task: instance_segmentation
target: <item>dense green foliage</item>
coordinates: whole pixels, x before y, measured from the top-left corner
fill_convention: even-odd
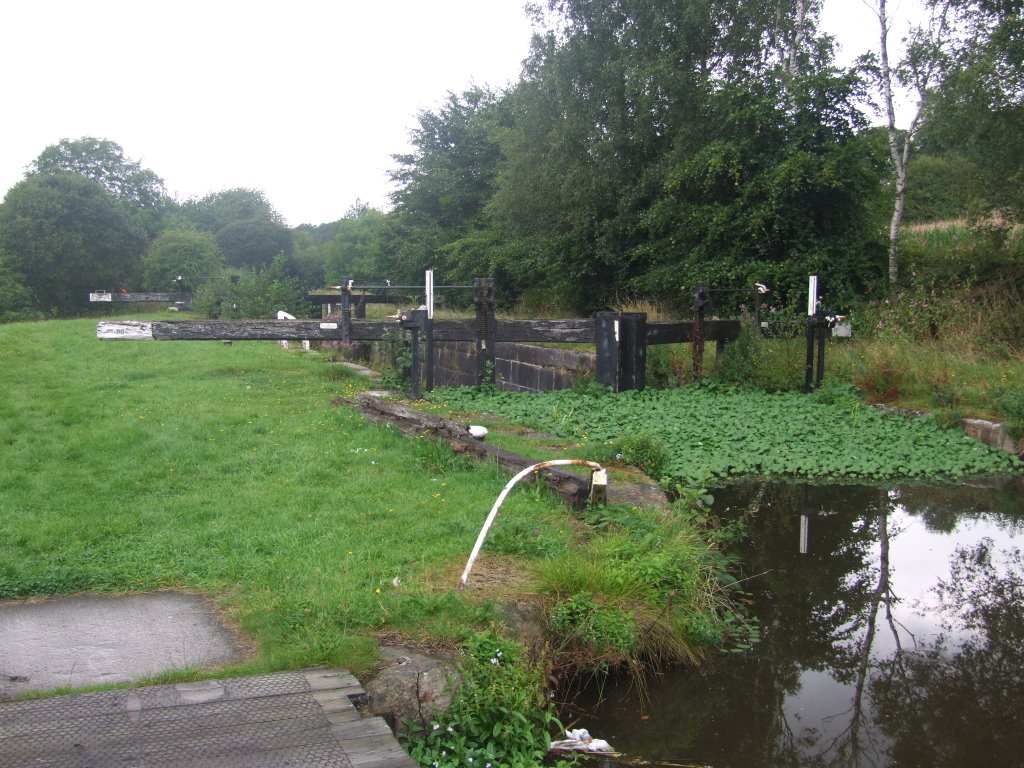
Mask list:
[[[167,227],[153,240],[142,260],[142,275],[144,287],[151,291],[173,291],[192,290],[203,284],[201,280],[220,275],[224,265],[224,258],[216,241],[209,233],[201,232],[189,226]]]
[[[92,137],[83,137],[76,140],[63,139],[58,144],[49,146],[33,161],[28,170],[27,177],[68,173],[85,177],[97,182],[114,198],[144,223],[148,233],[152,235],[159,229],[162,213],[172,204],[165,190],[163,181],[154,171],[142,167],[141,163],[127,158],[119,145],[109,140],[102,140]]]
[[[922,136],[922,149],[966,167],[970,171],[955,182],[957,187],[964,185],[970,193],[973,212],[986,216],[992,209],[1004,211],[1019,219],[1024,213],[1024,130],[1024,23],[1021,0],[956,0],[945,2],[930,0],[929,6],[947,8],[946,16],[954,32],[942,56],[943,77],[939,87],[930,95]]]
[[[544,695],[544,669],[531,662],[524,647],[513,640],[489,632],[471,633],[463,642],[459,668],[462,679],[455,691],[452,706],[428,722],[411,724],[404,740],[411,756],[424,768],[499,768],[532,768],[543,762],[549,750],[552,733],[562,730],[551,704]]]
[[[104,287],[149,288],[139,262],[151,245],[148,273],[158,283],[170,266],[165,243],[155,243],[165,229],[181,230],[182,219],[213,238],[231,271],[264,269],[283,252],[288,276],[309,290],[350,276],[362,281],[419,284],[426,268],[435,268],[439,284],[464,284],[482,275],[496,278],[498,303],[530,312],[584,314],[631,300],[652,301],[677,314],[688,312],[694,285],[748,290],[755,281],[768,284],[779,307],[799,306],[808,274],[818,274],[834,308],[847,308],[887,293],[885,239],[893,184],[885,129],[873,128],[865,106],[876,69],[869,58],[846,70],[836,67],[832,41],[819,27],[820,0],[682,0],[549,0],[528,7],[535,31],[519,80],[503,91],[473,85],[418,113],[409,151],[394,155],[392,211],[376,211],[357,201],[337,222],[290,228],[260,189],[225,189],[180,204],[167,198],[162,180],[105,138],[64,139],[43,151],[0,207],[0,250],[5,252],[3,280],[24,289],[2,299],[4,318],[84,311],[87,292]],[[906,215],[923,222],[971,215],[983,221],[996,209],[1011,220],[1021,212],[1022,135],[1021,111],[1022,31],[1019,2],[934,1],[940,25],[913,33],[907,59],[891,64],[898,83],[923,85],[924,108],[917,131],[895,137],[910,144]],[[64,175],[91,180],[104,192],[82,219],[80,191],[50,180]],[[742,294],[722,294],[715,312],[734,314]],[[71,242],[81,264],[49,254],[68,253]],[[913,272],[900,264],[901,289]],[[126,225],[143,240],[126,240]],[[192,282],[222,275],[190,274]]]
[[[182,208],[182,214],[200,230],[214,236],[228,265],[235,267],[249,266],[257,268],[267,266],[278,253],[291,254],[293,250],[292,236],[283,219],[260,190],[237,188],[213,193],[199,200],[187,202]]]
[[[146,231],[126,208],[98,182],[80,175],[64,172],[28,177],[9,191],[0,210],[0,248],[9,258],[11,272],[22,279],[24,287],[32,293],[34,306],[48,313],[71,315],[89,305],[88,291],[116,289],[138,283],[140,259],[147,245]]]
[[[952,430],[944,430],[930,419],[908,419],[869,408],[846,391],[829,388],[812,397],[790,392],[769,393],[741,389],[692,385],[681,389],[599,394],[568,391],[524,395],[512,393],[459,389],[438,390],[433,399],[460,411],[491,412],[586,444],[617,440],[625,423],[633,433],[649,435],[664,442],[670,457],[661,470],[668,481],[698,484],[752,474],[787,477],[875,480],[909,478],[956,479],[975,474],[996,474],[1021,470],[1020,461]]]

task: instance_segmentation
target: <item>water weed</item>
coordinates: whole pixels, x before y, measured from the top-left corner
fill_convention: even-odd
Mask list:
[[[526,395],[511,393],[482,393],[467,389],[438,391],[434,398],[454,409],[465,411],[487,411],[582,442],[613,443],[627,431],[663,441],[668,458],[661,472],[671,480],[697,486],[709,477],[721,480],[745,475],[872,480],[908,478],[955,479],[971,475],[996,474],[1021,471],[1020,461],[952,430],[944,430],[929,419],[914,419],[883,413],[852,400],[837,403],[792,392],[769,393],[741,388],[693,385],[673,390],[626,392],[613,396],[592,397],[564,391]]]

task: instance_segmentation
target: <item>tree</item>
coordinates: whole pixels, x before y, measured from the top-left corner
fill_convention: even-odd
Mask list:
[[[885,115],[891,166],[894,183],[894,199],[889,231],[888,279],[892,285],[899,279],[899,249],[901,230],[906,203],[907,171],[917,137],[924,106],[939,75],[943,47],[948,35],[948,2],[933,5],[933,12],[927,26],[918,28],[914,34],[904,59],[895,69],[890,65],[889,46],[890,21],[886,0],[874,0],[869,6],[878,18],[880,32],[876,76]],[[916,95],[917,101],[907,129],[898,130],[894,96],[894,82],[912,88]],[[865,61],[873,63],[873,57],[868,57]]]
[[[232,222],[252,220],[265,221],[285,228],[284,217],[271,205],[263,191],[249,188],[233,188],[211,193],[198,200],[189,200],[182,207],[182,213],[201,230],[214,233]]]
[[[929,5],[936,11],[947,9],[952,33],[942,61],[942,79],[927,106],[921,128],[921,141],[933,153],[972,164],[976,213],[987,216],[995,209],[1016,220],[1024,215],[1024,49],[1024,2],[1020,0],[952,0],[942,3],[932,0]]]
[[[150,245],[141,263],[144,286],[153,291],[166,291],[182,287],[177,278],[181,276],[185,287],[195,290],[203,279],[219,276],[224,264],[224,258],[216,241],[210,233],[201,232],[190,226],[179,225],[164,230]]]
[[[389,218],[389,230],[392,237],[388,252],[388,262],[383,264],[390,276],[419,280],[424,269],[434,267],[450,278],[456,278],[456,272],[477,272],[476,277],[486,270],[486,255],[472,263],[454,262],[448,258],[447,246],[489,224],[483,211],[492,196],[501,154],[497,136],[507,123],[507,111],[502,97],[485,88],[472,87],[459,94],[449,93],[444,103],[436,111],[424,110],[418,116],[419,125],[410,134],[414,152],[393,156],[398,166],[389,176],[400,187],[391,195],[395,208]]]
[[[146,246],[146,233],[139,224],[104,187],[92,179],[69,173],[31,175],[10,190],[0,208],[0,249],[8,255],[13,270],[24,277],[24,283],[32,292],[36,306],[47,313],[68,314],[88,306],[90,291],[135,285],[138,279],[140,258]]]
[[[35,318],[38,314],[31,291],[26,286],[23,277],[15,271],[11,264],[13,260],[0,250],[0,323]]]
[[[213,234],[228,264],[236,267],[247,266],[259,268],[268,266],[279,252],[291,256],[294,247],[291,232],[287,227],[282,216],[273,208],[262,191],[243,188],[235,188],[210,194],[199,200],[188,201],[182,208],[182,214],[200,230]]]
[[[278,254],[291,255],[293,248],[292,234],[288,229],[267,220],[254,219],[234,221],[218,230],[214,236],[228,264],[235,267],[247,266],[257,268],[267,267]]]
[[[380,240],[385,221],[384,213],[367,206],[358,206],[352,208],[336,225],[336,235],[322,248],[325,282],[336,283],[346,277],[365,279],[379,279],[384,277],[378,260],[380,255]]]
[[[226,296],[221,294],[212,284],[206,283],[200,286],[192,303],[193,308],[209,317],[258,319],[275,317],[277,311],[284,310],[298,317],[311,317],[311,306],[302,300],[302,286],[296,278],[287,276],[287,258],[280,253],[270,264],[261,269],[242,269],[239,281],[228,286]]]
[[[62,173],[72,173],[94,180],[128,209],[136,212],[142,216],[150,233],[155,232],[161,215],[170,203],[162,179],[151,170],[142,167],[140,162],[127,158],[122,147],[113,141],[91,137],[83,137],[75,140],[63,139],[57,144],[48,147],[30,164],[27,176],[32,176]]]
[[[564,302],[585,312],[637,293],[683,305],[696,280],[713,279],[716,287],[750,287],[754,279],[794,281],[791,273],[821,262],[850,283],[872,254],[863,192],[873,199],[878,173],[854,136],[862,122],[855,107],[856,79],[830,68],[831,46],[814,31],[818,3],[793,0],[765,4],[738,0],[550,0],[544,22],[548,30],[535,36],[523,79],[509,95],[513,125],[500,134],[504,155],[494,196],[487,210],[505,243],[500,262],[518,282],[555,284]]]

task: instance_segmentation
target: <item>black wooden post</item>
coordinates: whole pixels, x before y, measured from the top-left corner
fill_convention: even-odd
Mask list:
[[[813,387],[815,327],[816,321],[814,315],[808,315],[806,323],[806,350],[805,373],[805,391],[810,391]]]
[[[618,391],[619,363],[619,342],[617,327],[619,315],[615,312],[599,312],[594,315],[595,328],[596,364],[595,379],[597,383],[610,388],[614,391]]]
[[[428,392],[433,391],[434,379],[434,357],[433,318],[427,315],[424,319],[425,357],[424,363],[425,371],[425,387]]]
[[[699,284],[695,290],[694,299],[694,312],[695,316],[692,343],[692,355],[693,375],[695,379],[701,378],[702,374],[704,350],[704,321],[705,311],[710,299],[706,285]]]
[[[816,315],[816,320],[818,340],[818,354],[817,367],[815,381],[815,387],[820,387],[825,373],[825,357],[826,337],[828,333],[828,324],[825,318],[823,309],[819,311]]]
[[[492,278],[476,278],[474,282],[476,311],[476,385],[495,384],[495,362],[496,324],[494,306],[494,282]]]
[[[645,386],[645,374],[647,330],[645,313],[598,312],[594,314],[595,330],[595,343],[597,356],[595,376],[596,382],[617,392],[629,390],[642,390]]]
[[[411,310],[402,316],[400,326],[403,330],[410,332],[411,356],[410,370],[411,386],[411,397],[419,400],[421,393],[420,387],[423,376],[423,368],[420,339],[421,332],[425,332],[428,321],[427,310],[423,309]]]
[[[343,277],[341,285],[341,306],[342,328],[342,341],[348,344],[351,340],[351,321],[352,317],[351,302],[351,294],[352,278],[348,277]]]
[[[619,317],[619,374],[617,391],[640,390],[645,389],[645,371],[647,330],[645,313],[622,313]]]

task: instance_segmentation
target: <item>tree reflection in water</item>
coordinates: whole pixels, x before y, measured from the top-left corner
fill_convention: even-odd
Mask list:
[[[762,574],[751,588],[763,639],[753,653],[726,655],[710,671],[670,671],[648,686],[648,699],[640,701],[612,685],[605,687],[606,703],[581,723],[633,756],[655,761],[704,763],[720,768],[770,766],[1024,766],[1024,572],[1020,551],[1012,547],[1024,517],[1024,493],[965,488],[905,488],[894,492],[858,486],[822,488],[778,484],[716,491],[723,515],[744,517],[748,534],[740,552],[748,573]],[[810,552],[797,552],[800,514],[810,517]]]
[[[994,766],[1024,765],[1024,576],[1024,563],[1018,548],[996,550],[990,538],[973,546],[957,548],[949,580],[942,580],[936,588],[944,619],[945,634],[911,651],[902,652],[880,664],[877,677],[872,681],[871,696],[878,722],[894,742],[889,752],[894,763],[904,766],[930,766],[936,768],[977,765]]]

